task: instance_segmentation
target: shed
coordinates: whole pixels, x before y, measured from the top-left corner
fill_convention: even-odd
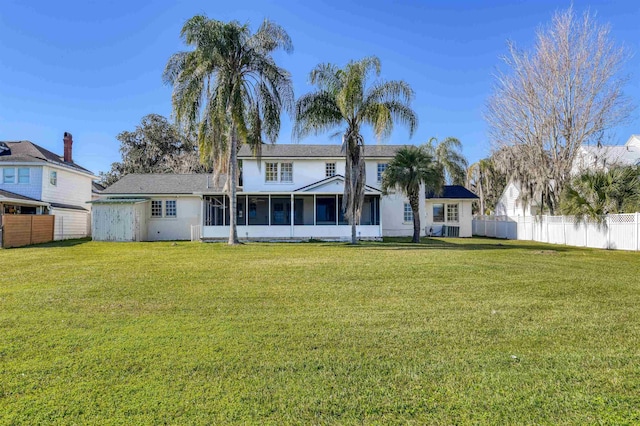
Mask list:
[[[149,203],[149,199],[143,198],[111,198],[109,199],[101,199],[92,201],[92,236],[94,241],[147,241],[147,211]]]
[[[461,185],[445,185],[441,194],[427,193],[425,197],[426,213],[426,222],[425,231],[428,236],[472,237],[472,222],[473,218],[472,209],[473,202],[479,197]]]

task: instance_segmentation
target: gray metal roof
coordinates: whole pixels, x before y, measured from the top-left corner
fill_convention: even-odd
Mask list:
[[[36,201],[40,202],[40,200],[39,200],[25,196],[19,194],[4,190],[0,189],[0,198],[8,198],[16,200]]]
[[[209,174],[128,174],[104,190],[100,195],[121,194],[189,194],[207,192],[220,191],[225,180],[225,176],[220,176],[218,188],[214,184],[213,175]]]
[[[262,158],[344,158],[345,154],[341,149],[341,145],[317,145],[295,144],[275,144],[271,145],[262,145]],[[398,149],[407,145],[394,145],[373,144],[365,146],[364,150],[365,158],[390,158],[394,157]],[[243,145],[239,151],[238,158],[248,159],[254,157],[249,146]]]
[[[59,156],[32,142],[26,141],[4,141],[10,152],[2,152],[0,156],[0,162],[24,162],[47,163],[52,163],[86,173],[93,175],[93,173],[73,162],[64,162],[63,157]]]

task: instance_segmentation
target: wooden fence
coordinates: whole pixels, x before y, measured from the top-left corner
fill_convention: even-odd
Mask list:
[[[43,243],[53,241],[54,235],[54,230],[55,216],[51,215],[4,215],[0,217],[0,225],[2,228],[2,247],[7,248],[24,246],[32,244]]]
[[[607,215],[601,223],[590,221],[577,221],[573,216],[543,216],[510,218],[505,216],[481,216],[473,219],[473,235],[520,240],[527,240],[582,247],[588,247],[610,249],[640,251],[640,212],[630,214],[617,214]]]

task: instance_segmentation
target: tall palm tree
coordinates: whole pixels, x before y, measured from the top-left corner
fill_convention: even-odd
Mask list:
[[[331,64],[320,64],[310,72],[310,81],[317,87],[317,91],[302,96],[296,103],[296,121],[293,131],[294,138],[300,139],[312,133],[318,134],[326,131],[343,128],[337,132],[342,134],[342,147],[346,158],[344,195],[342,208],[352,228],[352,244],[356,244],[356,226],[359,222],[364,199],[365,177],[365,160],[364,139],[360,132],[363,125],[371,125],[378,141],[391,135],[395,121],[407,125],[411,136],[417,125],[416,113],[409,106],[415,93],[406,82],[400,80],[367,82],[372,77],[380,75],[380,60],[376,57],[368,57],[358,61],[351,61],[343,69]]]
[[[382,178],[382,187],[383,193],[387,193],[389,189],[397,189],[407,196],[413,213],[413,235],[412,242],[416,243],[420,241],[420,194],[421,186],[424,185],[426,192],[435,193],[441,193],[444,182],[443,168],[425,148],[413,146],[407,146],[398,150],[395,156],[387,166]]]
[[[292,52],[291,40],[283,28],[272,22],[265,20],[256,32],[252,34],[248,25],[242,25],[235,21],[226,23],[198,15],[187,21],[182,28],[181,39],[194,50],[179,52],[171,56],[166,65],[163,75],[164,83],[173,85],[172,102],[176,121],[189,132],[196,134],[202,160],[214,163],[214,174],[226,173],[227,177],[224,188],[230,199],[230,227],[229,244],[238,244],[236,223],[237,207],[236,193],[237,185],[237,151],[244,142],[251,146],[255,155],[260,155],[263,137],[275,144],[280,128],[280,114],[283,109],[292,112],[294,103],[293,89],[290,74],[276,65],[271,53],[279,49]]]
[[[460,151],[462,150],[462,144],[457,138],[449,137],[438,143],[437,138],[433,137],[425,144],[425,149],[443,166],[445,173],[445,181],[454,185],[464,185],[466,178],[468,163]]]

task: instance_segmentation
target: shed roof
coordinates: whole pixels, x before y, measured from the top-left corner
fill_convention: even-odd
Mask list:
[[[463,186],[459,185],[445,185],[441,195],[437,195],[433,193],[427,193],[426,196],[427,199],[478,199],[479,197],[469,190]]]

